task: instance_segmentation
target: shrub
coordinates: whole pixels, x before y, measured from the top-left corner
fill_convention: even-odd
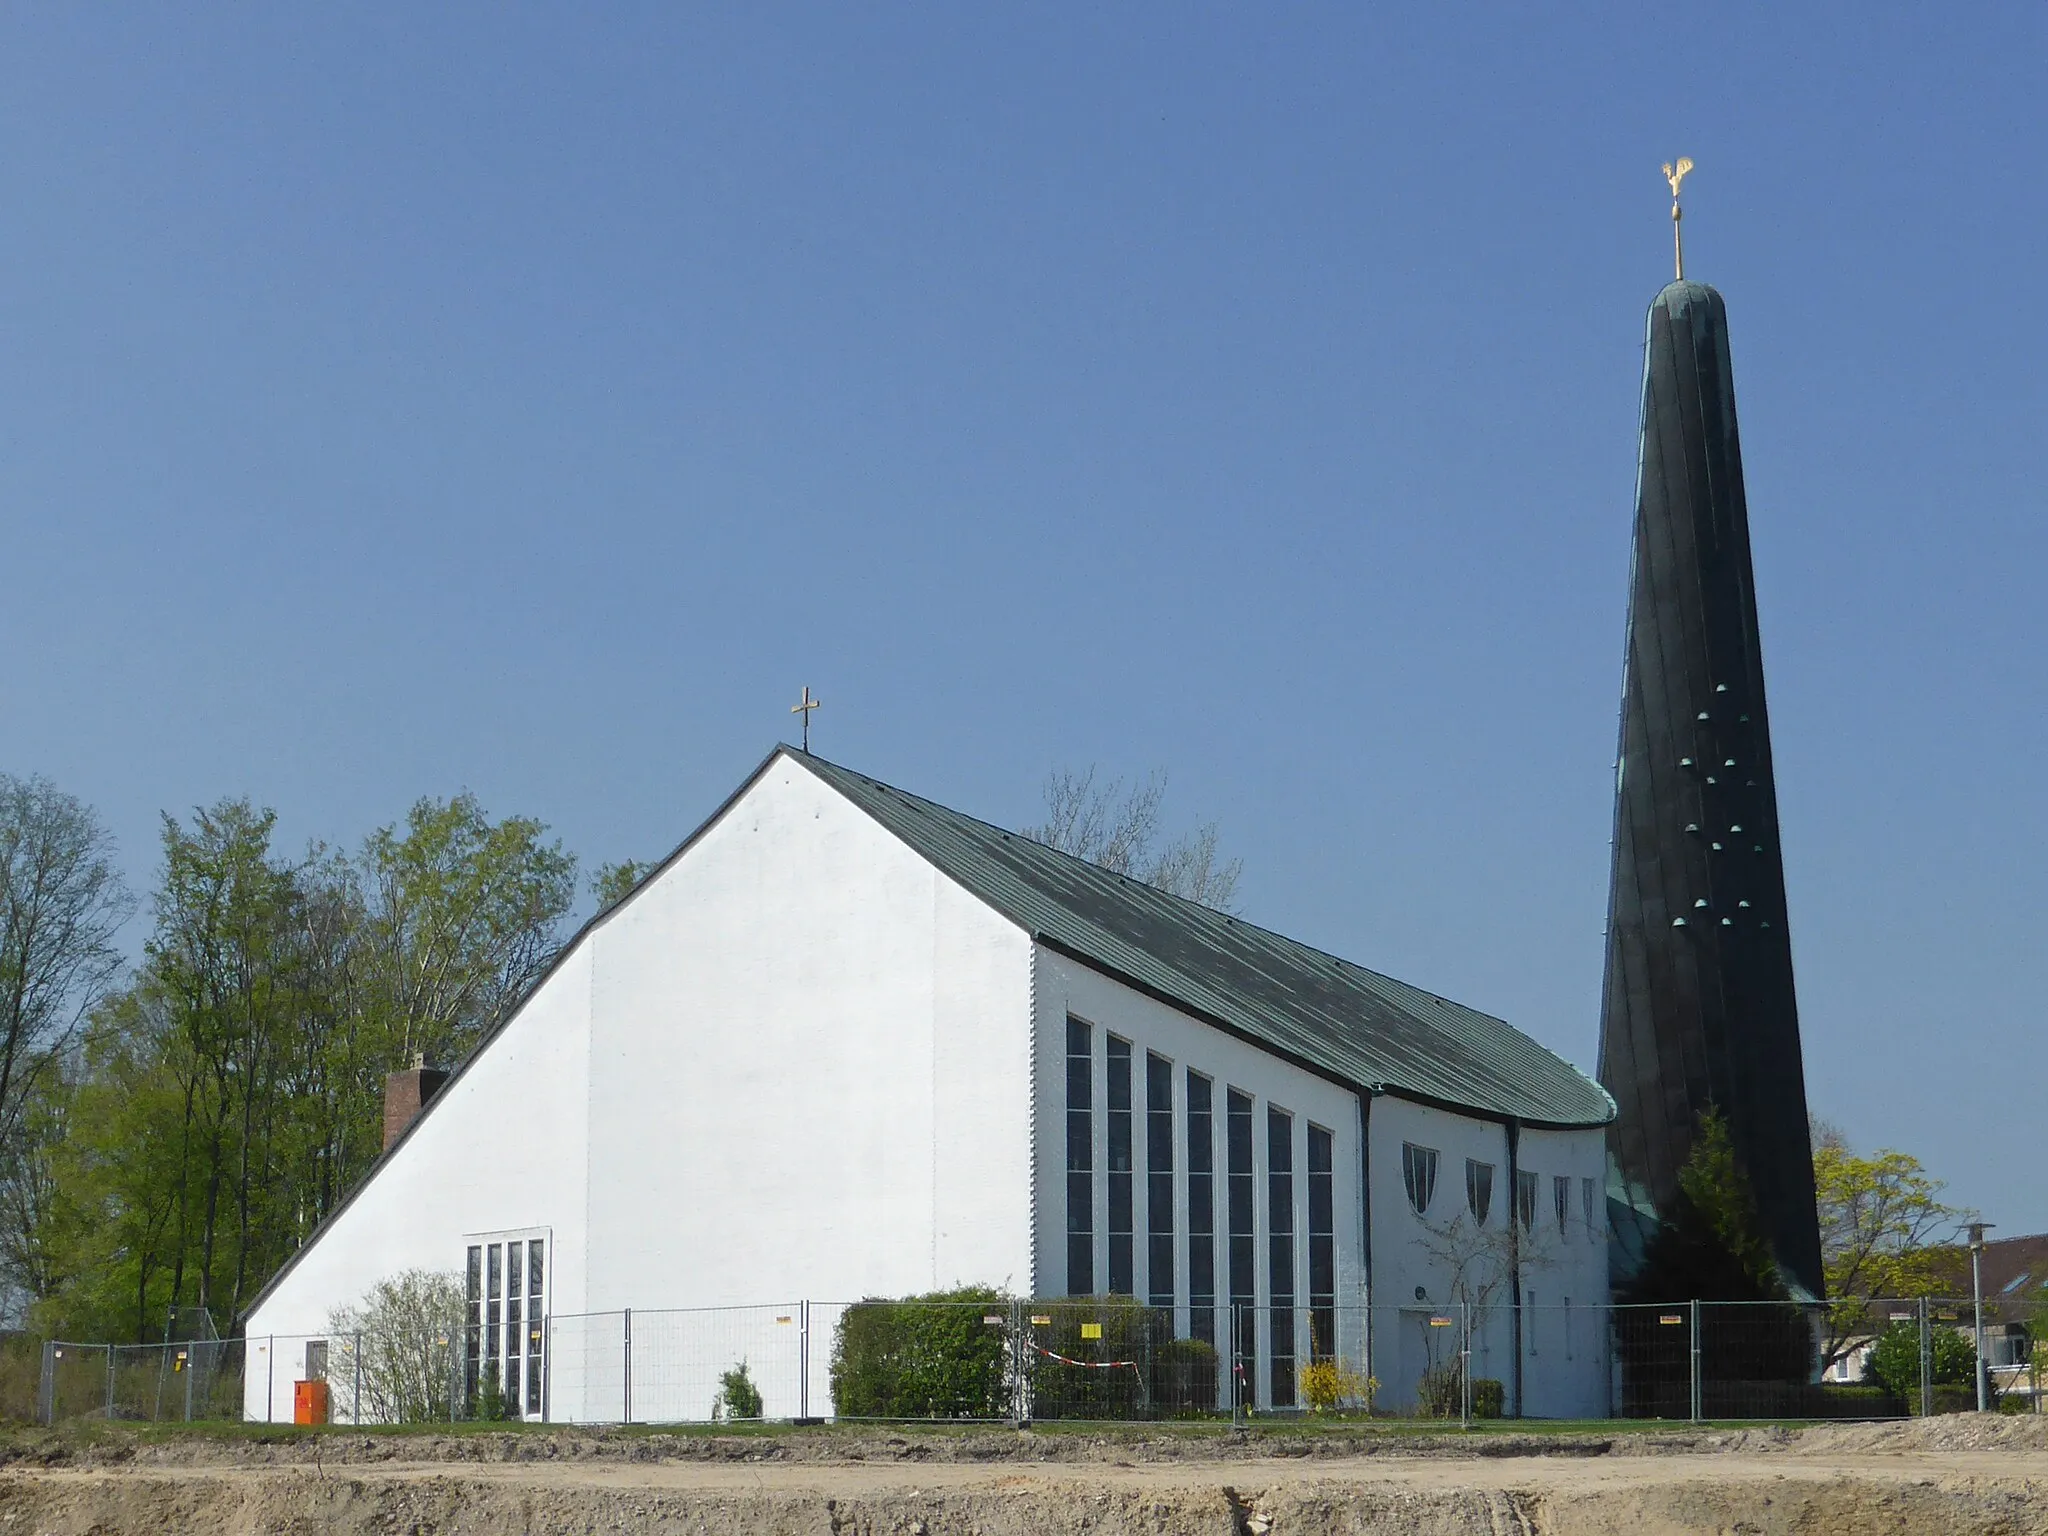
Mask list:
[[[1505,1389],[1502,1381],[1494,1378],[1473,1378],[1471,1385],[1471,1400],[1473,1417],[1481,1419],[1499,1419],[1504,1417],[1505,1403]]]
[[[508,1420],[513,1417],[512,1407],[504,1395],[495,1372],[484,1373],[472,1406],[472,1417],[479,1421],[492,1422]]]
[[[1302,1403],[1313,1413],[1330,1414],[1349,1408],[1369,1414],[1379,1385],[1375,1378],[1367,1377],[1334,1358],[1322,1358],[1304,1365],[1300,1371],[1300,1395]]]
[[[1920,1336],[1917,1324],[1903,1321],[1890,1324],[1875,1340],[1865,1365],[1865,1381],[1880,1384],[1904,1402],[1918,1405],[1921,1379]],[[1974,1345],[1951,1326],[1938,1325],[1929,1329],[1934,1383],[1937,1387],[1972,1382],[1975,1362]]]
[[[713,1419],[759,1419],[763,1417],[763,1399],[749,1372],[747,1361],[743,1357],[736,1366],[720,1374],[720,1393],[713,1402]]]
[[[1456,1366],[1434,1366],[1424,1371],[1418,1382],[1417,1392],[1418,1400],[1417,1409],[1419,1416],[1427,1418],[1460,1418],[1463,1411],[1463,1388],[1461,1375]]]
[[[335,1309],[329,1320],[330,1334],[345,1350],[359,1350],[357,1362],[344,1374],[337,1369],[329,1377],[338,1384],[345,1380],[351,1394],[360,1381],[361,1402],[337,1403],[355,1423],[403,1423],[444,1420],[450,1416],[451,1367],[462,1342],[467,1303],[464,1282],[458,1274],[412,1269],[376,1284],[358,1306]],[[471,1406],[479,1417],[516,1417],[518,1404],[506,1402],[491,1382],[496,1411],[484,1414],[480,1402]]]
[[[1007,1329],[985,1324],[984,1316],[995,1310],[1009,1316],[1009,1298],[989,1287],[967,1287],[900,1300],[869,1299],[847,1308],[836,1329],[829,1374],[835,1411],[844,1418],[998,1418],[1008,1414],[1011,1394]]]

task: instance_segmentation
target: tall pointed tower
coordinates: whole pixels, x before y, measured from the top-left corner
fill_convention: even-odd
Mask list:
[[[1609,1133],[1611,1194],[1648,1221],[1618,1224],[1624,1278],[1657,1214],[1668,1213],[1702,1111],[1713,1105],[1724,1117],[1756,1195],[1764,1235],[1788,1284],[1819,1297],[1822,1283],[1814,1183],[1759,632],[1724,301],[1711,287],[1680,279],[1662,290],[1649,309],[1600,1054],[1600,1078],[1620,1107]]]

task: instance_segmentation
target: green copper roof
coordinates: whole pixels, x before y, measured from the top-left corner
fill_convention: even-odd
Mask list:
[[[783,748],[962,886],[1050,946],[1344,1083],[1546,1126],[1602,1126],[1614,1116],[1614,1103],[1598,1084],[1506,1022],[1347,962],[1220,912],[1177,897],[791,748]]]

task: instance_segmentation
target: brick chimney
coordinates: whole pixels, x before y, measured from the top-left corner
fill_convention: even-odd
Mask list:
[[[445,1082],[449,1074],[444,1070],[426,1067],[423,1056],[417,1054],[410,1069],[389,1074],[386,1080],[384,1110],[383,1147],[388,1151]]]

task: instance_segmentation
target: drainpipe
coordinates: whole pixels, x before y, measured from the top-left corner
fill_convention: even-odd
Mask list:
[[[1520,1420],[1523,1410],[1523,1327],[1520,1252],[1522,1234],[1519,1192],[1519,1119],[1510,1117],[1506,1123],[1507,1211],[1510,1233],[1510,1304],[1512,1371],[1511,1376],[1512,1416]]]
[[[1373,1300],[1374,1288],[1369,1132],[1372,1090],[1361,1087],[1355,1092],[1358,1111],[1361,1236],[1360,1249],[1364,1280],[1363,1374],[1370,1379],[1374,1374]]]

